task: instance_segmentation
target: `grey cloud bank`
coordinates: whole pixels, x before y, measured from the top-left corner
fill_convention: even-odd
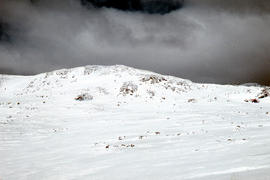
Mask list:
[[[183,9],[164,15],[153,15],[137,12],[128,12],[104,8],[100,9],[88,8],[83,7],[79,1],[73,0],[45,0],[41,1],[37,0],[32,2],[24,0],[0,0],[0,23],[7,24],[9,28],[0,28],[0,33],[9,35],[10,41],[0,41],[0,73],[23,74],[33,74],[56,69],[92,64],[110,65],[121,64],[186,78],[199,82],[224,83],[237,83],[254,82],[270,84],[270,15],[270,2],[259,0],[233,0],[222,1],[218,0],[186,0]]]

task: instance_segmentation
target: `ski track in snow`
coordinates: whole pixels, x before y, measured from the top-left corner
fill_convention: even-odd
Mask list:
[[[197,84],[187,80],[117,65],[118,66],[91,66],[60,70],[33,76],[0,76],[0,180],[21,179],[166,179],[230,179],[234,180],[243,179],[270,179],[270,97],[261,98],[259,103],[244,102],[255,97],[262,91],[262,87],[203,84]]]

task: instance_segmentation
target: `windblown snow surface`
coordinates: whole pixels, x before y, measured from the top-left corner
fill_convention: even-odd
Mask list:
[[[270,179],[270,97],[259,98],[262,92],[266,93],[267,87],[202,84],[197,84],[187,80],[117,65],[118,66],[91,66],[60,70],[33,76],[1,76],[0,95],[0,180],[35,179],[113,179],[117,180],[128,179],[152,180],[177,179],[229,180]],[[249,102],[256,98],[258,103]]]

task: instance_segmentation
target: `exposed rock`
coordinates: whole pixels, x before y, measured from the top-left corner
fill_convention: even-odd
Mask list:
[[[122,95],[128,95],[126,94],[132,95],[138,90],[138,86],[134,84],[131,82],[125,82],[120,89],[120,93],[124,94]]]
[[[93,98],[93,96],[87,93],[84,93],[80,95],[75,98],[75,100],[79,101],[92,100]]]
[[[198,101],[196,99],[192,98],[193,99],[188,99],[188,103],[196,103]]]
[[[248,99],[250,100],[246,99],[245,102],[259,103],[260,101],[259,100],[255,98],[256,99]]]
[[[163,81],[168,81],[163,77],[155,75],[150,75],[148,76],[147,76],[141,79],[143,80],[140,81],[145,82],[151,82],[149,83],[154,84],[159,83]]]
[[[266,88],[263,88],[261,92],[261,93],[258,94],[258,98],[260,99],[265,98],[270,96],[270,87]]]

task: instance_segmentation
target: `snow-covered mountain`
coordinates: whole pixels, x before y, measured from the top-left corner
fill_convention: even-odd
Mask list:
[[[219,179],[270,179],[270,105],[269,88],[257,86],[242,86],[203,84],[194,83],[188,80],[167,76],[123,66],[90,66],[59,70],[33,76],[12,76],[4,75],[0,76],[0,179],[110,179]]]

